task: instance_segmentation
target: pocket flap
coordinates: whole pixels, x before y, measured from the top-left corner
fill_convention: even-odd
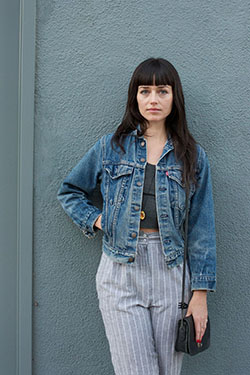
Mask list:
[[[182,181],[182,171],[177,169],[170,169],[172,170],[168,170],[168,177],[173,180],[177,182],[181,187],[185,187],[185,185]]]
[[[107,171],[112,179],[115,179],[121,177],[119,176],[127,175],[131,174],[133,171],[134,167],[126,165],[120,164],[111,164],[105,166],[106,171]]]

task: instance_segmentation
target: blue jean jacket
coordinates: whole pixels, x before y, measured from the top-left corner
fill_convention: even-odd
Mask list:
[[[140,227],[140,214],[142,203],[145,168],[147,160],[147,140],[142,136],[138,138],[136,129],[126,137],[124,145],[126,151],[124,155],[118,147],[113,150],[110,143],[113,133],[101,137],[82,158],[63,181],[57,193],[57,197],[65,211],[88,238],[93,238],[98,230],[93,224],[101,213],[101,224],[103,232],[102,245],[103,251],[115,261],[133,266],[136,259],[138,238]],[[191,278],[191,290],[206,290],[215,291],[216,285],[216,246],[212,188],[209,161],[203,148],[197,144],[197,168],[198,186],[192,185],[189,194],[188,262]],[[180,265],[183,261],[184,244],[183,227],[185,216],[185,191],[182,181],[182,167],[177,161],[174,154],[174,147],[170,136],[169,137],[156,167],[155,183],[156,206],[159,228],[159,232],[166,264],[170,268]],[[103,201],[103,206],[102,210],[94,206],[89,197],[99,182]]]

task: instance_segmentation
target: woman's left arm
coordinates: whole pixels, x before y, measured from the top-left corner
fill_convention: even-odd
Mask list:
[[[188,231],[188,259],[191,277],[191,290],[205,290],[216,291],[216,238],[215,229],[214,210],[212,190],[211,174],[209,162],[205,151],[199,145],[198,150],[198,163],[197,184],[196,189],[190,201]]]
[[[190,203],[188,234],[188,256],[191,279],[191,289],[193,293],[188,308],[186,316],[193,315],[196,333],[196,340],[200,340],[204,334],[206,326],[208,313],[207,306],[207,291],[216,291],[216,239],[215,228],[214,211],[210,165],[205,151],[199,146],[198,167],[198,184]]]

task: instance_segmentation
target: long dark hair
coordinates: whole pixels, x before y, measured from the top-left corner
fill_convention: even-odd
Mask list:
[[[128,90],[128,96],[126,108],[122,121],[114,133],[111,142],[113,148],[113,141],[125,153],[123,145],[124,138],[132,131],[137,129],[137,135],[142,136],[145,132],[149,123],[140,113],[138,107],[137,98],[138,86],[143,85],[171,85],[173,93],[173,103],[171,112],[167,117],[165,121],[166,132],[170,134],[173,142],[176,159],[183,163],[183,175],[182,173],[183,182],[189,186],[191,182],[196,183],[195,173],[196,159],[196,142],[188,129],[185,111],[184,97],[181,82],[178,73],[172,64],[168,61],[162,58],[149,58],[137,66],[131,78]],[[140,123],[141,132],[136,128]]]

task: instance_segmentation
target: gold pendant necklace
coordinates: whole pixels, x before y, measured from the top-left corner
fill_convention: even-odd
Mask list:
[[[141,210],[140,215],[140,219],[143,220],[145,219],[146,215],[145,211],[143,210]],[[153,179],[155,179],[155,173],[154,173],[152,178],[151,181],[149,189],[150,192],[151,190]],[[145,208],[147,197],[146,198],[144,201],[144,208]],[[149,164],[148,162],[147,164]]]
[[[140,219],[143,220],[145,219],[145,215],[146,216],[144,211],[142,210],[140,214]]]

